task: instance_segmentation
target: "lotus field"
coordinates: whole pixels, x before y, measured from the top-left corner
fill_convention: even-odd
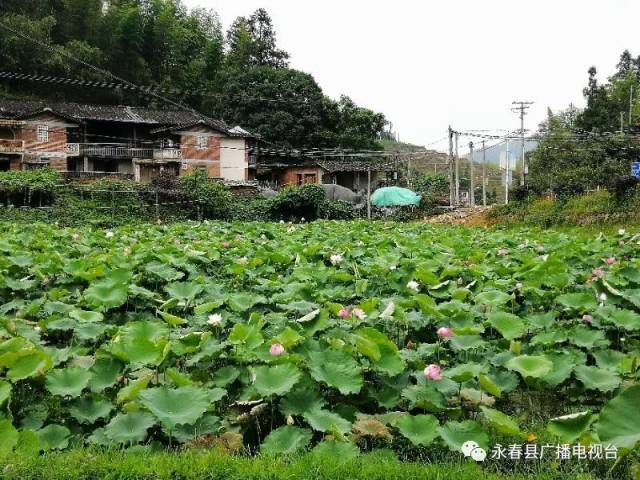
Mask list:
[[[480,230],[394,223],[320,222],[304,225],[204,223],[114,229],[61,229],[52,225],[0,225],[0,452],[37,452],[90,444],[119,446],[203,444],[270,454],[290,453],[313,448],[348,456],[376,447],[459,452],[463,442],[473,440],[486,449],[497,442],[525,444],[541,436],[559,443],[613,445],[622,451],[634,448],[640,439],[638,360],[640,356],[640,245],[633,233],[586,234],[520,230]]]

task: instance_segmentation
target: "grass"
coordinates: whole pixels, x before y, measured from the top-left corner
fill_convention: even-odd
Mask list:
[[[390,452],[380,451],[364,455],[351,460],[318,456],[311,453],[290,458],[249,457],[236,457],[214,450],[190,450],[179,452],[153,452],[140,448],[127,451],[103,451],[78,448],[65,453],[52,453],[36,457],[23,456],[10,458],[0,461],[0,478],[11,480],[45,479],[51,480],[101,479],[118,480],[161,479],[182,480],[199,479],[250,480],[283,479],[380,480],[408,479],[467,480],[530,479],[589,479],[604,478],[603,472],[586,473],[579,463],[560,465],[553,463],[539,464],[521,461],[516,474],[499,473],[495,464],[489,463],[481,465],[462,458],[444,463],[424,464],[398,461]],[[610,478],[622,479],[619,473]]]

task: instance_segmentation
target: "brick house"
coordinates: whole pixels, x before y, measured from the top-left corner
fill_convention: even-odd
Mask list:
[[[33,168],[46,165],[74,176],[117,175],[146,183],[163,172],[180,175],[195,169],[205,170],[209,177],[237,181],[247,181],[254,177],[255,160],[252,151],[258,139],[239,127],[231,128],[222,122],[190,111],[165,110],[126,106],[91,105],[71,103],[53,103],[26,101],[0,100],[0,170]]]

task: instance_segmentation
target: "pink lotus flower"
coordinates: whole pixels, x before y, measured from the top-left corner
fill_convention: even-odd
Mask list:
[[[612,265],[616,263],[616,261],[615,257],[609,257],[605,259],[605,263],[608,265]]]
[[[222,242],[222,246],[225,248],[230,248],[231,244],[231,243],[227,241],[223,241],[225,242]]]
[[[270,354],[273,356],[279,356],[285,353],[285,349],[283,345],[279,343],[275,343],[271,345],[270,350]]]
[[[429,380],[431,380],[436,381],[441,380],[441,369],[439,365],[435,364],[430,364],[425,368],[424,373],[425,377]]]
[[[593,319],[592,315],[588,314],[584,314],[582,318],[582,322],[583,321],[590,324],[591,322],[592,324]]]
[[[507,256],[508,254],[508,250],[504,249],[498,249],[497,252],[497,256]]]
[[[440,327],[437,331],[437,335],[442,338],[450,338],[454,335],[452,329],[449,327]]]
[[[599,268],[595,268],[592,272],[592,274],[594,277],[601,278],[603,277],[605,273],[603,269]]]
[[[344,319],[350,316],[350,312],[348,308],[342,308],[338,313],[338,317]]]
[[[352,314],[357,318],[360,320],[364,320],[367,316],[365,312],[361,309],[359,308],[355,308],[352,310]]]

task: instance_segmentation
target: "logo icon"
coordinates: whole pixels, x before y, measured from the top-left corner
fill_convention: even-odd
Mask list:
[[[470,457],[474,460],[478,462],[483,462],[486,458],[487,454],[485,450],[478,445],[475,441],[467,441],[462,444],[461,451],[465,457]]]

